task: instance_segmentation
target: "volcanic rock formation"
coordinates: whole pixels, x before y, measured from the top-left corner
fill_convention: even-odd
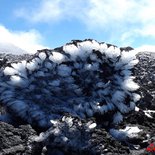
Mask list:
[[[1,67],[0,76],[0,84],[1,114],[1,120],[6,121],[14,125],[15,127],[5,123],[1,122],[0,135],[0,154],[55,154],[120,154],[145,154],[150,153],[146,149],[149,144],[155,141],[155,136],[154,132],[155,124],[155,70],[154,66],[155,62],[155,54],[147,52],[142,52],[135,55],[135,50],[131,48],[119,48],[110,44],[102,43],[90,39],[82,41],[73,41],[59,48],[51,50],[47,49],[38,51],[35,55],[25,55],[19,56],[0,54],[0,63]],[[37,133],[29,126],[31,125],[37,132]],[[29,123],[30,125],[19,126]]]

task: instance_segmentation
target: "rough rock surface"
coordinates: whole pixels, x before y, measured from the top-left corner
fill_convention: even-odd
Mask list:
[[[37,147],[40,145],[35,144],[31,138],[31,137],[36,135],[36,131],[32,129],[33,128],[29,125],[22,125],[17,128],[16,128],[9,124],[2,122],[0,122],[0,155],[12,155],[31,154],[40,154],[40,147]]]
[[[146,150],[146,148],[150,143],[155,142],[155,113],[146,110],[155,110],[155,53],[143,52],[136,55],[139,60],[138,65],[134,68],[133,72],[136,77],[135,81],[140,84],[141,88],[142,89],[138,90],[142,97],[142,98],[138,104],[139,110],[126,115],[123,122],[116,127],[121,130],[127,126],[138,126],[142,131],[132,137],[127,137],[127,141],[119,142],[110,136],[108,129],[104,129],[102,124],[99,119],[79,120],[79,118],[75,118],[68,115],[64,116],[62,119],[57,121],[54,126],[49,129],[38,137],[35,131],[28,125],[20,126],[17,128],[5,123],[0,122],[0,155],[11,154],[33,154],[64,155],[70,153],[74,155],[81,154],[105,154],[109,155],[116,154],[135,154],[139,155],[150,154]],[[0,55],[0,63],[1,67],[15,60],[17,61],[23,59],[31,57],[27,55],[25,56],[13,57],[12,55],[8,55],[6,60],[4,59],[5,55]],[[5,113],[5,111],[1,106],[1,113]]]
[[[135,68],[134,69],[134,73],[136,76],[136,82],[139,83],[140,87],[140,91],[142,98],[140,101],[139,106],[142,109],[148,109],[155,110],[155,53],[146,52],[142,52],[137,55],[139,62]]]
[[[62,119],[55,123],[53,127],[52,127],[44,133],[40,134],[41,135],[34,140],[40,142],[40,140],[43,144],[43,145],[47,147],[48,152],[62,151],[60,152],[63,154],[68,154],[69,151],[71,155],[80,154],[96,155],[97,154],[106,154],[110,153],[115,154],[123,154],[128,153],[130,152],[128,147],[126,146],[122,146],[121,143],[113,139],[104,128],[96,128],[96,124],[94,120],[93,119],[87,120],[80,120],[76,118],[69,116],[64,116]]]

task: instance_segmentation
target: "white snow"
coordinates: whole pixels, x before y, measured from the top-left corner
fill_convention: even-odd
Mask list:
[[[31,61],[26,64],[26,68],[29,70],[33,71],[39,67],[38,62],[33,60]]]
[[[59,122],[55,120],[54,120],[50,120],[50,122],[54,125],[55,125]]]
[[[21,79],[19,76],[15,75],[12,75],[14,76],[10,76],[12,77],[10,78],[12,83],[15,85],[18,85],[20,83]]]
[[[40,52],[42,53],[39,53],[39,57],[43,62],[46,58],[46,54],[44,52]]]
[[[139,89],[139,85],[133,81],[134,77],[130,76],[131,77],[127,77],[122,83],[122,88],[125,90],[134,91],[138,89]]]
[[[3,72],[4,72],[5,75],[13,75],[18,73],[18,71],[11,67],[6,67]]]
[[[120,54],[120,49],[118,48],[113,47],[115,46],[110,46],[106,51],[105,49],[105,54],[108,56],[106,57],[113,58],[113,59],[119,56]]]
[[[108,48],[106,43],[102,44],[100,44],[99,51],[100,49],[101,53],[105,53],[105,52],[107,49]]]
[[[79,54],[80,56],[80,52],[81,52],[75,45],[71,44],[63,46],[63,50],[67,53],[71,55],[74,60]]]
[[[133,93],[133,101],[136,102],[140,100],[141,96],[139,94],[135,93]]]
[[[26,63],[25,59],[24,61],[22,61],[18,63],[12,63],[11,66],[16,70],[19,72],[23,71],[24,70],[25,70]]]
[[[127,132],[125,133],[129,135],[130,134],[136,134],[140,132],[141,131],[143,130],[141,129],[140,129],[136,126],[132,127],[128,126],[127,125],[125,129],[121,129],[118,131]]]
[[[96,127],[98,125],[95,123],[91,123],[93,124],[89,125],[89,129],[92,129]]]
[[[50,60],[56,63],[61,63],[65,58],[66,57],[62,54],[57,52],[52,52],[52,54],[49,58]]]
[[[25,66],[26,68],[26,61],[24,60],[18,63],[12,63],[11,65],[14,69],[18,71],[18,74],[22,76],[23,77],[27,78],[26,71]]]
[[[151,113],[155,113],[155,110],[143,110],[146,116],[150,118],[154,118],[151,116]]]
[[[126,132],[122,132],[118,130],[111,128],[113,129],[110,129],[109,133],[116,139],[120,141],[126,141],[127,137],[127,136]]]
[[[90,53],[93,49],[98,50],[99,50],[100,47],[98,43],[94,40],[92,42],[90,41],[84,41],[80,43],[78,43],[78,48],[80,48],[80,50],[86,52],[86,53]],[[81,54],[81,56],[82,56],[82,55]]]
[[[135,106],[135,111],[139,112],[138,111],[141,109],[139,107]]]
[[[110,128],[110,134],[116,139],[120,141],[125,141],[129,138],[127,137],[135,137],[139,135],[137,134],[143,130],[141,129],[140,129],[136,126],[132,127],[128,126],[127,125],[125,129],[121,129],[117,130],[112,128],[111,130]]]
[[[140,129],[136,126],[132,127],[130,126],[126,126],[126,128],[125,129],[121,129],[117,130],[112,128],[111,130],[110,128],[110,134],[116,139],[120,141],[125,141],[129,138],[127,137],[135,137],[136,136],[137,137],[139,132],[143,131],[141,130],[143,129]]]

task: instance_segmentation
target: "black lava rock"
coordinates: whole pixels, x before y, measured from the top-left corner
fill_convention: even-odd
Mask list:
[[[66,154],[79,155],[77,154],[85,155],[89,154],[95,155],[99,155],[103,154],[108,155],[128,154],[139,155],[149,154],[147,148],[151,144],[155,142],[155,113],[146,111],[149,110],[155,110],[155,53],[144,52],[136,54],[138,59],[139,59],[139,63],[133,68],[133,73],[136,77],[135,81],[140,84],[140,88],[137,92],[141,94],[141,99],[137,105],[141,110],[132,112],[125,116],[124,121],[116,127],[118,130],[126,127],[127,126],[136,126],[143,131],[134,138],[130,137],[127,142],[121,142],[116,140],[109,134],[108,129],[104,129],[101,123],[94,118],[82,120],[81,119],[64,114],[63,118],[58,120],[52,127],[38,136],[36,130],[38,131],[38,129],[34,129],[29,125],[22,125],[18,127],[15,127],[9,124],[0,121],[0,155],[35,155],[33,154],[42,155],[46,154],[49,155],[68,155]],[[0,57],[0,67],[4,67],[11,62],[26,59],[31,57],[30,55],[26,55],[17,57],[17,56],[1,54]],[[0,107],[1,113],[5,113],[4,111],[4,107]]]

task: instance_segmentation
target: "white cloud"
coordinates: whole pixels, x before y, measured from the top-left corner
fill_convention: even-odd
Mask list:
[[[140,29],[134,30],[142,36],[146,36],[155,37],[155,24],[147,24],[146,26]]]
[[[51,2],[47,0],[48,1],[42,1],[39,5],[39,3],[38,1],[39,6],[38,7],[33,9],[34,8],[27,8],[29,9],[22,7],[24,8],[18,9],[15,11],[16,16],[25,18],[26,19],[32,22],[44,22],[48,21],[55,20],[61,17],[62,11],[59,7],[59,2],[58,4],[59,0],[56,0],[51,3]]]
[[[127,23],[141,23],[151,22],[152,24],[152,19],[155,19],[155,15],[154,11],[155,1],[153,0],[139,0],[141,1],[133,0],[89,0],[85,1],[81,0],[70,0],[66,1],[62,0],[41,0],[40,3],[38,1],[38,5],[33,6],[32,4],[28,7],[24,7],[18,8],[15,12],[17,17],[25,18],[30,21],[35,22],[47,22],[51,23],[52,21],[73,18],[78,18],[87,24],[88,24],[98,27],[98,26],[105,27],[110,23],[114,25],[118,24]]]
[[[86,4],[87,2],[82,1],[84,0],[70,0],[66,1],[62,0],[41,0],[40,3],[38,1],[38,7],[33,8],[33,6],[31,6],[28,8],[23,7],[19,8],[15,11],[15,15],[18,17],[26,19],[31,22],[35,22],[33,23],[40,22],[51,23],[65,19],[66,20],[70,20],[70,18],[79,18],[84,10],[85,10]]]
[[[91,9],[88,10],[87,14],[87,18],[86,22],[87,26],[91,25],[91,28],[102,29],[106,30],[111,36],[111,38],[110,38],[112,42],[117,42],[119,39],[119,43],[123,46],[126,45],[130,45],[132,46],[137,40],[138,39],[149,37],[155,39],[155,1],[153,0],[139,0],[141,1],[133,0],[90,0],[91,5]],[[145,39],[148,44],[150,43]]]
[[[23,31],[11,31],[2,25],[0,25],[0,44],[3,45],[9,45],[11,46],[11,45],[15,47],[15,46],[22,49],[23,50],[30,53],[35,53],[37,49],[40,49],[45,48],[42,44],[41,46],[42,37],[39,32],[35,31],[37,30]],[[4,50],[4,46],[3,47]]]
[[[97,27],[99,26],[104,28],[107,27],[108,24],[110,27],[119,25],[124,23],[125,22],[130,22],[130,16],[132,16],[133,15],[135,11],[136,5],[135,1],[123,0],[110,0],[112,1],[106,0],[90,0],[90,8],[87,12],[87,18],[89,22],[87,23],[96,27],[97,25]]]
[[[40,22],[51,23],[59,22],[69,20],[79,20],[87,26],[87,29],[93,32],[103,32],[99,34],[108,34],[109,39],[108,40],[115,43],[119,41],[120,45],[128,44],[132,45],[136,40],[137,37],[151,37],[155,39],[155,0],[138,0],[140,1],[134,0],[86,0],[88,1],[80,0],[66,0],[68,1],[60,0],[41,0],[40,3],[35,4],[35,8],[32,4],[30,7],[23,7],[17,9],[16,14],[18,17],[26,19],[31,22],[36,23]]]
[[[97,27],[100,26],[105,28],[107,25],[115,27],[118,26],[128,26],[128,28],[131,26],[131,27],[137,24],[140,26],[144,26],[150,24],[155,24],[155,10],[154,12],[155,6],[155,1],[153,0],[138,0],[140,1],[134,0],[89,0],[90,4],[89,10],[85,11],[87,12],[87,18],[86,22],[90,23],[95,26]],[[131,24],[129,25],[125,25],[127,24]]]

